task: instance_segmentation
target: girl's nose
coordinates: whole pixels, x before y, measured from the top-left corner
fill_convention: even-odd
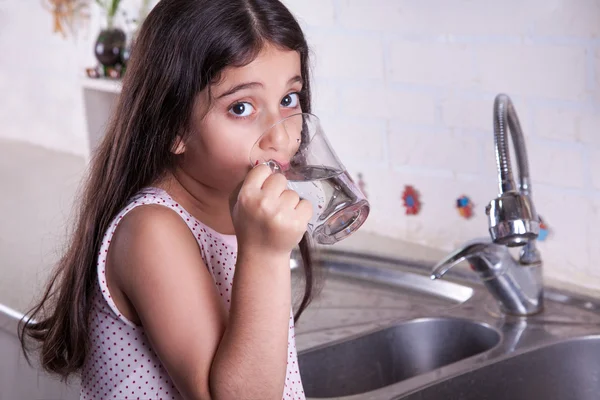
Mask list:
[[[288,148],[290,139],[289,134],[285,123],[277,123],[264,133],[260,140],[260,147],[264,150],[269,150],[277,152],[285,151]]]

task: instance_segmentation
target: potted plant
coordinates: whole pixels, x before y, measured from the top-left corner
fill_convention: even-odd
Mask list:
[[[100,32],[95,44],[95,55],[99,62],[106,67],[112,67],[121,63],[121,54],[126,42],[126,35],[123,30],[115,26],[115,18],[117,14],[121,0],[96,0],[96,3],[103,9],[106,14],[106,26]]]

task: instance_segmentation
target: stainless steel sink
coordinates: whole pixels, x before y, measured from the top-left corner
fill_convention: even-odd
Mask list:
[[[410,321],[332,345],[322,347],[303,353],[298,361],[306,395],[311,398],[326,398],[355,395],[375,390],[472,356],[493,348],[500,340],[500,334],[494,329],[486,325],[462,319],[446,318],[431,318]]]
[[[352,400],[442,400],[597,399],[600,392],[600,334],[600,300],[546,286],[543,312],[530,316],[510,316],[502,313],[496,301],[471,270],[465,267],[450,271],[445,282],[448,286],[437,286],[443,281],[430,281],[429,275],[432,265],[407,262],[402,260],[328,251],[320,255],[325,264],[325,288],[297,325],[296,334],[300,370],[307,399]]]
[[[594,336],[568,340],[516,355],[433,385],[410,395],[397,398],[404,400],[445,400],[449,399],[460,400],[530,400],[534,399],[555,400],[575,399],[580,400],[597,400],[600,395],[600,336]]]
[[[324,287],[319,292],[312,304],[304,313],[295,329],[298,351],[311,348],[340,339],[345,339],[363,333],[367,333],[392,324],[398,321],[404,321],[430,315],[431,310],[444,310],[453,308],[468,301],[475,292],[470,286],[449,281],[433,281],[426,275],[413,271],[409,262],[396,260],[392,263],[370,259],[362,259],[356,255],[348,257],[343,254],[328,252],[324,270]],[[294,268],[292,276],[296,299],[301,300],[304,288],[301,269]]]

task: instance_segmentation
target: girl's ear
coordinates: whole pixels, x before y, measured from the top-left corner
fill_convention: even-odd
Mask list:
[[[173,148],[170,151],[176,155],[180,155],[184,153],[186,149],[185,143],[180,135],[177,135]]]

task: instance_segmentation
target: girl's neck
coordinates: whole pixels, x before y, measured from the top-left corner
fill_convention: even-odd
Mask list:
[[[165,177],[155,184],[155,186],[164,190],[194,217],[212,229],[222,234],[230,235],[235,234],[229,206],[229,194],[224,193],[195,180],[181,171],[177,170],[173,173],[168,173]]]

